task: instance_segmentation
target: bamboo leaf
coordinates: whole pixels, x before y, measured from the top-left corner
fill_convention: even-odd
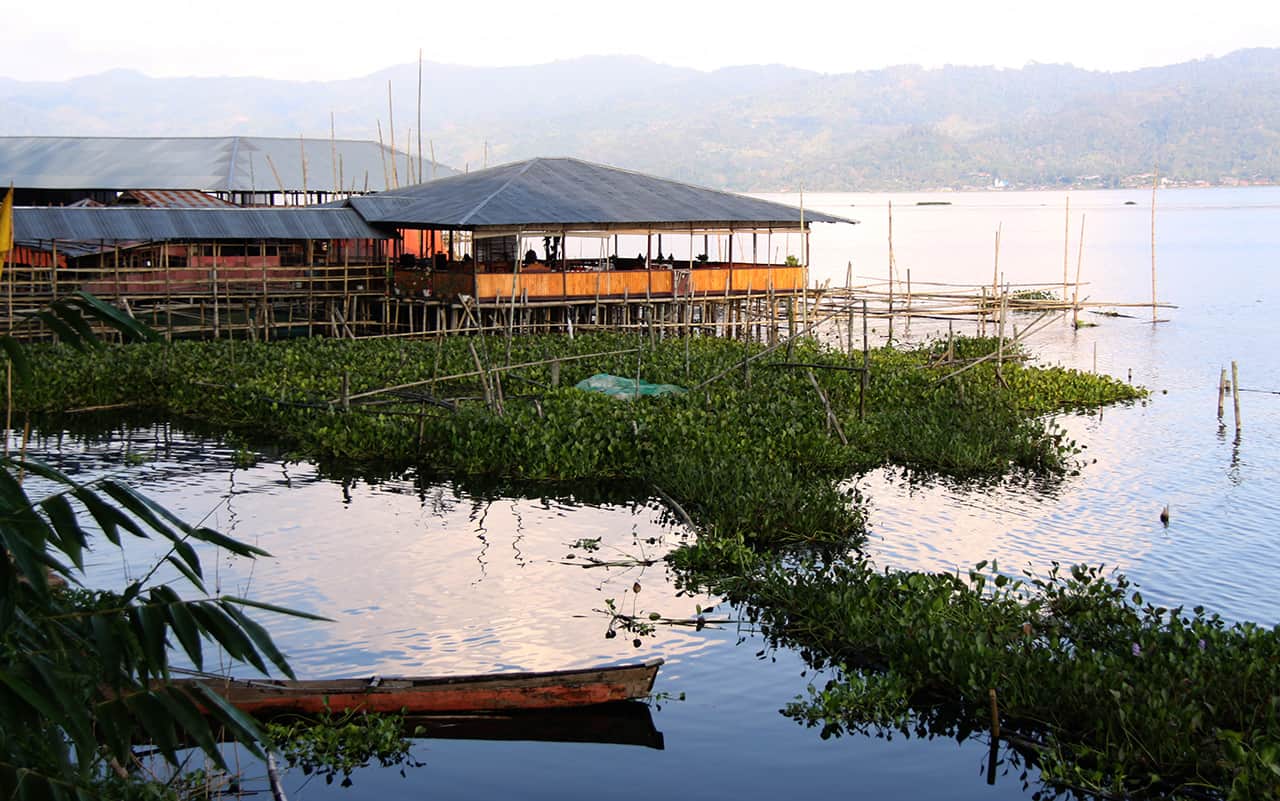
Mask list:
[[[193,685],[206,703],[206,710],[234,732],[236,740],[242,744],[255,756],[266,759],[259,746],[264,737],[256,722],[249,716],[232,705],[215,691],[199,681]]]
[[[136,491],[124,484],[112,479],[104,479],[99,485],[104,493],[115,500],[144,523],[152,530],[171,540],[176,540],[179,536],[153,512],[151,507]]]
[[[225,602],[220,604],[224,611],[236,621],[252,640],[260,652],[264,655],[289,678],[295,678],[294,673],[283,654],[279,650],[267,631],[259,624],[231,603]]]
[[[76,567],[83,570],[83,550],[87,543],[87,535],[79,524],[77,517],[65,495],[54,495],[43,501],[41,505],[49,519],[53,529],[57,534],[57,544],[59,549],[68,556]]]
[[[172,685],[167,685],[156,690],[154,695],[177,725],[191,738],[204,753],[215,760],[220,758],[220,753],[208,723],[185,691]]]
[[[213,602],[192,604],[190,608],[193,615],[203,626],[204,630],[212,636],[233,658],[248,662],[263,674],[267,673],[266,665],[245,632],[223,611]]]
[[[86,352],[88,348],[76,331],[50,311],[39,311],[36,316],[64,341],[71,346],[82,352]]]
[[[169,621],[179,642],[197,669],[203,669],[202,650],[202,639],[196,622],[184,602],[176,600],[169,603],[166,607]]]
[[[220,600],[244,606],[252,607],[284,615],[323,622],[334,622],[333,619],[307,612],[235,596],[222,595]]]
[[[127,706],[147,736],[158,748],[169,764],[177,764],[176,752],[178,745],[172,717],[168,714],[165,706],[153,696],[152,691],[147,690],[130,695],[127,700]]]
[[[172,565],[187,578],[199,592],[204,593],[206,590],[200,577],[196,574],[181,560],[174,556],[170,555],[164,560]]]
[[[76,334],[85,345],[95,349],[103,348],[103,344],[85,320],[79,310],[65,301],[58,301],[50,304],[49,309],[66,323]]]
[[[26,348],[18,341],[9,335],[0,336],[0,347],[8,358],[18,379],[22,382],[29,382],[33,375],[29,360],[26,354]]]
[[[56,708],[50,700],[49,693],[40,691],[12,672],[5,670],[0,670],[0,681],[11,690],[29,706],[36,710],[41,716],[48,720],[56,720],[59,716]]]
[[[118,684],[121,675],[118,633],[113,630],[110,622],[105,614],[99,613],[90,616],[90,625],[93,635],[96,655],[103,665],[106,674],[114,684]]]
[[[108,540],[118,547],[121,543],[119,531],[123,529],[140,538],[148,538],[147,534],[131,519],[113,506],[104,502],[98,495],[89,488],[80,486],[72,493],[75,498],[83,503]]]
[[[137,607],[145,636],[142,642],[149,663],[148,667],[153,673],[160,674],[167,671],[167,658],[166,615],[165,605],[145,604]]]
[[[87,291],[78,290],[71,300],[96,320],[112,326],[131,339],[139,341],[161,341],[161,335],[150,327]]]
[[[199,557],[194,548],[184,539],[175,540],[174,547],[176,552],[188,566],[195,575],[199,577],[203,576],[202,569]]]
[[[191,537],[215,545],[238,555],[253,558],[257,556],[271,557],[269,553],[255,546],[247,544],[207,528],[200,527],[191,530]]]

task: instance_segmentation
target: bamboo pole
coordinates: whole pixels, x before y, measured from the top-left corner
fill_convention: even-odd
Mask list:
[[[992,293],[992,301],[999,304],[999,295],[998,272],[1000,244],[1002,231],[1002,223],[999,223],[995,233],[994,256],[993,268]]]
[[[172,342],[173,334],[173,319],[171,285],[171,274],[168,243],[166,242],[162,244],[162,260],[165,282],[166,329],[167,333],[167,339]]]
[[[213,331],[215,339],[219,338],[220,332],[220,316],[218,298],[218,259],[220,247],[216,242],[213,246],[212,279],[213,301]],[[228,303],[231,301],[228,295]]]
[[[1080,327],[1078,298],[1082,265],[1082,261],[1085,233],[1086,215],[1082,213],[1080,229],[1077,265],[1075,287],[1073,291],[1072,307],[1073,311],[1073,327],[1078,328]]]
[[[895,263],[893,241],[893,225],[892,200],[888,200],[888,207],[888,325],[887,341],[892,344],[893,336],[894,287]]]
[[[1007,292],[1003,292],[1000,296],[998,307],[999,318],[997,328],[997,336],[998,340],[997,351],[996,374],[1000,382],[1004,385],[1005,381],[1002,371],[1005,336],[1005,332],[1007,305]]]
[[[1069,193],[1066,198],[1064,221],[1064,265],[1062,289],[1062,297],[1065,302],[1068,286],[1069,243],[1069,226],[1070,204]]]
[[[288,196],[280,175],[270,155],[266,154],[266,159],[276,181],[280,191],[282,205],[288,206]]]
[[[869,345],[867,312],[868,304],[865,298],[862,302],[863,344],[863,368],[860,381],[859,404],[859,420],[865,420],[865,401],[869,386],[870,367],[869,362]]]
[[[52,295],[54,301],[58,300],[58,260],[57,241],[55,238],[52,242],[52,257],[50,271]]]
[[[272,313],[269,300],[268,277],[268,270],[265,241],[260,240],[259,244],[262,270],[261,270],[264,317],[263,326],[263,342],[270,341],[270,330]],[[314,268],[308,270],[309,274],[314,272]]]
[[[387,86],[387,91],[389,114],[389,139],[391,143],[392,152],[391,165],[391,176],[395,188],[399,188],[399,181],[397,167],[394,155],[394,147],[396,142],[396,138],[394,130],[394,116],[392,98],[392,82],[388,79]]]
[[[526,368],[586,359],[628,354],[637,352],[640,348],[629,348],[617,350],[570,356],[564,356],[485,369],[480,363],[476,355],[477,370],[428,379],[415,382],[376,389],[350,395],[349,400],[355,400],[395,391],[410,389],[435,383],[487,375],[505,371],[512,371]],[[478,320],[476,326],[461,329],[457,331],[480,332],[497,329],[479,327]]]
[[[1218,387],[1217,417],[1220,423],[1224,416],[1224,406],[1227,378],[1227,372],[1226,368],[1222,368],[1220,374],[1220,379]]]
[[[854,350],[853,334],[854,332],[854,308],[852,302],[848,306],[847,335],[847,354],[852,361]],[[848,260],[846,275],[846,291],[852,282],[852,262]]]
[[[308,185],[307,162],[305,150],[305,141],[301,133],[299,135],[300,157],[302,176],[302,205],[308,205]]]
[[[809,380],[825,409],[828,431],[833,427],[843,445],[848,446],[848,441],[844,432],[826,394],[820,386],[812,369],[807,369],[806,373]],[[744,360],[744,370],[748,368],[748,362]]]
[[[1237,362],[1232,359],[1231,366],[1231,382],[1235,428],[1238,437],[1242,428],[1240,409],[1239,383]]]
[[[342,185],[338,173],[338,158],[336,146],[336,130],[335,113],[331,110],[330,116],[331,120],[331,165],[333,173],[333,196],[336,200],[338,196]]]
[[[417,124],[418,136],[417,140],[418,150],[418,169],[417,174],[419,183],[424,181],[423,170],[422,131],[422,84],[423,62],[423,52],[420,47],[418,57],[417,111]]]
[[[381,157],[384,176],[384,190],[391,190],[391,186],[390,173],[388,169],[386,148],[384,144],[380,118],[377,122],[379,149]]]
[[[14,249],[10,241],[10,247],[6,250],[0,263],[3,267],[8,279],[7,304],[8,307],[7,314],[8,319],[7,330],[11,335],[14,327],[14,300],[13,296],[14,284]]]
[[[1151,216],[1151,273],[1152,295],[1152,324],[1157,323],[1157,282],[1156,259],[1156,199],[1158,184],[1158,165],[1154,168],[1152,193]]]
[[[406,133],[406,150],[405,154],[406,166],[406,177],[407,185],[412,185],[418,182],[413,163],[412,154],[413,128],[411,127]]]

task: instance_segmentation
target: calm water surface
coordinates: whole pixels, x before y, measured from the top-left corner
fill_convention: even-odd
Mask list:
[[[141,426],[90,437],[45,438],[33,449],[82,475],[120,474],[175,509],[264,548],[277,558],[255,562],[211,556],[222,589],[330,615],[336,622],[270,621],[300,676],[548,669],[665,656],[656,690],[674,696],[652,714],[666,750],[592,744],[419,741],[414,753],[426,766],[408,772],[365,769],[345,791],[290,774],[289,797],[600,798],[769,798],[825,795],[861,798],[1013,799],[1031,797],[1015,766],[1003,765],[994,787],[985,783],[986,748],[980,743],[852,737],[826,741],[777,713],[816,678],[796,653],[770,651],[746,626],[664,627],[635,644],[628,633],[606,639],[605,598],[629,611],[687,618],[716,599],[680,596],[660,567],[582,568],[585,559],[634,560],[662,555],[686,536],[656,502],[615,488],[494,490],[406,476],[372,480],[326,476],[314,465],[286,464],[266,453],[252,469],[234,469],[231,444],[161,426]],[[1154,391],[1148,402],[1059,419],[1082,447],[1080,474],[1051,481],[1012,480],[983,485],[915,479],[887,470],[854,479],[871,501],[871,554],[884,565],[935,570],[961,569],[994,556],[1008,571],[1081,561],[1119,566],[1159,602],[1207,605],[1229,617],[1277,624],[1280,605],[1270,587],[1280,569],[1276,525],[1280,518],[1280,363],[1273,323],[1280,287],[1280,189],[1162,191],[1157,226],[1160,299],[1177,305],[1158,326],[1135,318],[1097,317],[1098,327],[1075,332],[1065,320],[1032,338],[1037,359],[1128,377]],[[1064,193],[893,195],[895,256],[916,282],[990,282],[995,227],[1002,226],[1000,267],[1009,283],[1062,281]],[[1086,217],[1083,279],[1093,300],[1140,303],[1150,298],[1150,192],[1072,193],[1071,271],[1074,276],[1081,213]],[[812,239],[813,277],[843,283],[847,264],[868,283],[886,273],[888,196],[806,195],[806,205],[861,220],[859,226],[819,226]],[[1243,433],[1219,426],[1215,409],[1218,372],[1236,358],[1241,368],[1242,401]],[[143,543],[125,557],[102,548],[90,570],[107,585],[138,575],[155,555]],[[1167,529],[1157,519],[1165,503],[1173,516]],[[954,205],[918,207],[916,201],[941,199]],[[735,611],[721,606],[710,614],[732,620]]]

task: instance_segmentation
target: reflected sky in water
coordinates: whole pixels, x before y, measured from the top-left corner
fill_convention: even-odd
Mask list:
[[[1156,242],[1158,296],[1178,307],[1159,312],[1167,322],[1152,326],[1149,309],[1117,309],[1133,318],[1081,315],[1098,326],[1074,331],[1066,316],[1031,338],[1028,348],[1039,362],[1098,371],[1148,387],[1154,395],[1145,402],[1057,420],[1083,448],[1079,474],[1050,482],[1017,480],[969,486],[946,480],[909,480],[886,469],[857,481],[871,502],[872,555],[889,566],[935,570],[966,569],[981,560],[999,558],[1003,570],[1046,569],[1051,561],[1103,563],[1121,568],[1142,584],[1147,598],[1164,604],[1203,604],[1230,618],[1280,623],[1280,602],[1266,590],[1280,573],[1280,489],[1280,354],[1274,319],[1280,292],[1280,187],[1231,190],[1162,190],[1157,197]],[[1001,226],[1000,272],[1009,283],[1054,283],[1062,279],[1065,192],[947,193],[893,196],[894,249],[900,277],[949,283],[990,283],[995,256],[994,231]],[[1104,302],[1148,302],[1151,294],[1151,190],[1071,193],[1070,277],[1074,280],[1082,214],[1085,218],[1081,296]],[[853,261],[855,275],[884,281],[888,254],[888,198],[883,195],[825,195],[806,200],[822,210],[853,215],[860,226],[819,226],[812,243],[815,279],[843,283],[846,258]],[[1229,397],[1223,426],[1216,418],[1218,375],[1234,358],[1240,367],[1243,430],[1237,441]],[[910,334],[917,340],[945,332],[944,327],[916,321]],[[1172,520],[1167,530],[1157,518],[1167,503]],[[951,201],[951,206],[915,206],[921,201]],[[1013,315],[1023,327],[1034,317]]]
[[[314,465],[265,460],[245,470],[233,467],[234,450],[219,442],[191,438],[161,425],[115,435],[110,442],[36,440],[33,452],[83,476],[111,474],[122,478],[175,511],[270,552],[275,558],[251,560],[206,552],[206,572],[223,591],[332,617],[332,624],[278,617],[270,625],[300,675],[424,674],[560,669],[687,653],[716,645],[688,627],[663,627],[636,646],[627,631],[607,639],[606,598],[627,614],[690,618],[714,601],[705,597],[676,597],[662,564],[584,568],[587,561],[645,561],[662,558],[684,535],[652,500],[584,500],[549,486],[541,498],[470,492],[450,482],[419,481],[410,475],[374,481],[325,479]],[[90,580],[104,586],[119,586],[140,575],[163,553],[158,542],[131,542],[127,561],[107,546],[90,558]]]

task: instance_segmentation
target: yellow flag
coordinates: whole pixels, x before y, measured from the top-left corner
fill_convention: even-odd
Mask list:
[[[1,205],[0,203],[0,256],[4,255],[12,248],[14,236],[13,227],[13,206],[14,192],[12,183]]]

